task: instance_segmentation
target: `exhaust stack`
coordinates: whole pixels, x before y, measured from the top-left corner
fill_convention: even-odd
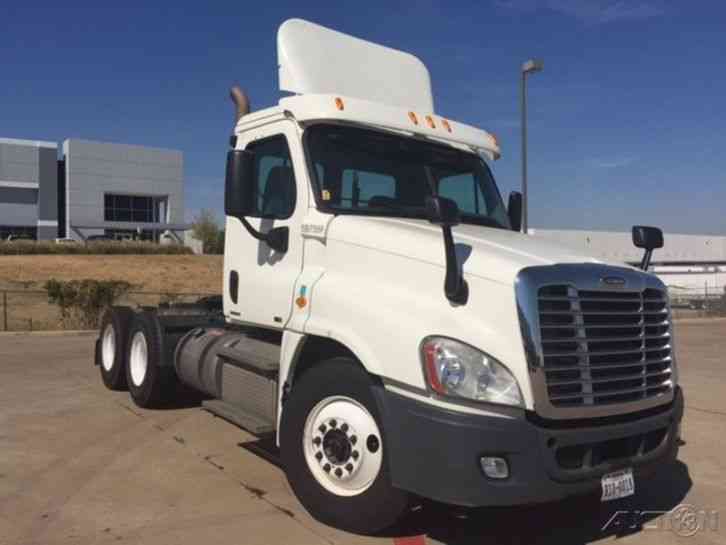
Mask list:
[[[235,122],[239,121],[242,117],[250,112],[250,103],[247,95],[239,86],[235,85],[230,89],[230,96],[236,107]]]

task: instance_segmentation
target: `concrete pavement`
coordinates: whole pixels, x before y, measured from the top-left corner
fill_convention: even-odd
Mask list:
[[[628,501],[601,505],[595,496],[536,506],[459,511],[428,503],[384,537],[356,536],[318,523],[308,515],[293,496],[281,470],[265,458],[269,444],[200,409],[197,396],[187,395],[173,409],[150,411],[137,408],[126,393],[110,392],[103,387],[97,369],[92,366],[93,337],[7,336],[0,338],[0,544],[38,545],[105,543],[158,544],[260,544],[437,543],[583,543],[620,538],[628,543],[669,543],[689,539],[693,543],[726,543],[725,530],[701,529],[693,538],[683,538],[667,527],[672,521],[658,514],[685,502],[705,511],[726,509],[726,463],[719,447],[726,434],[726,368],[726,321],[679,324],[677,334],[681,381],[686,391],[686,414],[681,461],[645,482],[636,482],[637,495]],[[605,531],[601,530],[618,510],[649,510],[642,518],[646,528],[629,528],[634,516],[617,517]]]

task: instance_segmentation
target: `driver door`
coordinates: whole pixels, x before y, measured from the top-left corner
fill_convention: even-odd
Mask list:
[[[276,227],[288,226],[289,230],[288,251],[284,252],[275,251],[265,242],[253,238],[238,219],[229,216],[226,220],[225,263],[225,315],[229,321],[279,329],[284,328],[291,315],[295,282],[302,270],[303,258],[300,225],[308,205],[307,178],[297,130],[292,122],[284,120],[251,131],[250,138],[238,142],[238,147],[255,153],[253,171],[255,191],[255,213],[245,218],[253,227],[264,234]]]

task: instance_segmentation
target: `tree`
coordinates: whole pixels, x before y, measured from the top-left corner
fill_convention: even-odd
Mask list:
[[[203,250],[204,254],[211,253],[223,253],[223,242],[220,249],[219,241],[224,239],[223,231],[219,227],[214,213],[208,209],[202,209],[194,219],[192,226],[192,232],[194,237],[202,242]]]

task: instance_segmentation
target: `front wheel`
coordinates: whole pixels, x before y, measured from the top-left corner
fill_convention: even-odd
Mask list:
[[[306,371],[294,386],[289,399],[285,402],[280,431],[281,454],[288,480],[298,499],[315,518],[327,524],[360,533],[373,533],[391,526],[408,510],[408,494],[392,486],[387,464],[387,450],[373,393],[374,383],[366,372],[352,359],[339,357],[321,363]]]

